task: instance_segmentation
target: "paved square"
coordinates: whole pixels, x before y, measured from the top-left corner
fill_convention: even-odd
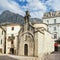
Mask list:
[[[6,56],[0,56],[0,60],[17,60],[17,59]]]

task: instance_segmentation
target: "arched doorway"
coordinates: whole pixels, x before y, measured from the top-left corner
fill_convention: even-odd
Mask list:
[[[28,45],[26,43],[24,46],[24,55],[27,56],[28,56]]]
[[[12,39],[11,44],[10,53],[13,54],[14,54],[14,41]]]

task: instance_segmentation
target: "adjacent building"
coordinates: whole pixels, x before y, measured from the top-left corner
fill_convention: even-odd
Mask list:
[[[54,46],[55,44],[55,50],[58,50],[60,51],[60,42],[59,44],[60,40],[60,11],[49,11],[51,12],[46,12],[43,17],[42,20],[43,18],[43,23],[46,23],[48,25],[48,29],[52,34],[53,39],[54,37],[55,42]],[[56,44],[57,44],[57,45],[56,46]],[[56,48],[57,46],[57,49]],[[59,49],[58,48],[59,46]]]
[[[17,50],[17,46],[18,42],[17,43],[18,39],[18,32],[20,31],[21,27],[21,25],[17,24],[10,24],[6,26],[6,54],[16,54]],[[11,51],[12,49],[12,53]]]
[[[53,11],[55,12],[52,11],[50,12],[45,13],[42,19],[43,19],[43,23],[49,24],[48,25],[48,29],[52,34],[52,36],[55,40],[60,38],[60,11]]]
[[[25,21],[24,25],[23,26],[19,32],[19,38],[18,42],[19,42],[18,47],[17,51],[18,50],[17,54],[21,56],[32,56],[33,58],[33,56],[37,57],[38,55],[38,57],[44,54],[47,54],[48,52],[48,54],[54,51],[54,41],[52,37],[50,32],[48,32],[47,28],[47,24],[41,23],[40,24],[36,22],[36,24],[29,23],[29,18],[30,16],[28,11],[26,11],[26,16],[24,17]]]

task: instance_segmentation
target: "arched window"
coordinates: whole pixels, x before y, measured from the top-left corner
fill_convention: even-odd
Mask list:
[[[28,45],[26,43],[24,46],[24,55],[27,56],[28,56]]]

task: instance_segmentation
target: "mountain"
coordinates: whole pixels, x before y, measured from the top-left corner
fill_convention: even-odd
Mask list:
[[[3,12],[2,13],[0,16],[0,24],[5,23],[16,23],[23,24],[24,22],[24,17],[18,14],[13,13],[7,10]],[[42,20],[41,19],[35,18],[30,18],[30,22],[35,23],[40,22],[41,24]]]
[[[8,23],[6,22],[11,23],[18,23],[23,24],[24,23],[24,19],[23,16],[22,16],[18,14],[13,13],[7,10],[3,12],[0,16],[0,23]]]
[[[32,18],[29,20],[33,23],[42,23],[43,21],[41,19],[37,18]]]

